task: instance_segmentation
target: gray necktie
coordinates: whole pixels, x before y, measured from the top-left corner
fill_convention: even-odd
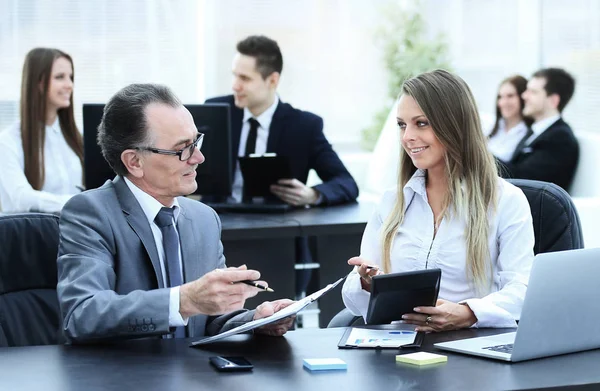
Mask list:
[[[163,207],[156,216],[155,222],[162,232],[163,238],[163,243],[165,258],[165,265],[168,287],[174,287],[182,285],[183,281],[179,258],[179,238],[174,225],[174,209]],[[185,327],[181,326],[182,327],[175,327],[175,338],[185,338]]]

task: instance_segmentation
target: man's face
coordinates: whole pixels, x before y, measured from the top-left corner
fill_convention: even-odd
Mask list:
[[[269,100],[276,87],[276,82],[273,73],[264,80],[256,68],[256,58],[237,53],[234,58],[232,71],[233,75],[232,86],[235,101],[235,105],[240,108],[247,108],[253,112],[253,109],[263,107]]]
[[[545,87],[546,82],[545,78],[533,77],[528,82],[526,91],[522,95],[525,105],[523,110],[523,114],[531,117],[535,120],[545,117],[549,111],[556,109],[554,102],[556,100],[554,96],[548,96]]]
[[[180,161],[178,156],[159,154],[148,151],[140,152],[140,160],[142,177],[138,179],[137,183],[142,189],[165,205],[171,206],[174,197],[191,194],[197,189],[196,176],[196,167],[206,159],[200,151],[195,150],[187,161]],[[174,107],[164,104],[154,103],[147,106],[145,111],[151,147],[159,149],[178,151],[193,143],[197,137],[197,129],[190,113],[184,106]]]

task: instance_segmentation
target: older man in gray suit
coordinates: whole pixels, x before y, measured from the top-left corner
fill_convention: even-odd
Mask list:
[[[98,136],[103,155],[118,176],[114,180],[106,182],[102,187],[76,195],[66,204],[61,213],[58,264],[59,283],[57,287],[65,337],[71,342],[155,336],[196,337],[216,334],[249,321],[270,315],[293,302],[287,299],[263,303],[254,311],[243,310],[244,301],[260,292],[257,288],[236,282],[260,279],[260,274],[243,266],[236,268],[226,268],[220,236],[221,229],[220,220],[213,210],[201,203],[182,197],[196,190],[195,168],[205,160],[200,150],[203,135],[198,134],[191,115],[167,87],[149,84],[133,84],[119,91],[106,105]],[[266,334],[283,335],[294,321],[288,318],[258,330]]]

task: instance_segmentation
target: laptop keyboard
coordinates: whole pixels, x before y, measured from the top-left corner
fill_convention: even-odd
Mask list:
[[[492,351],[510,354],[512,353],[514,344],[504,344],[502,345],[498,345],[486,347],[482,348],[484,349]]]

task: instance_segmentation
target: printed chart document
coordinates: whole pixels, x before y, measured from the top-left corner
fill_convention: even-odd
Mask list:
[[[338,347],[341,348],[389,348],[412,347],[416,347],[420,346],[421,340],[419,333],[413,330],[407,329],[396,329],[352,328],[348,328],[339,342]]]
[[[296,314],[311,303],[319,298],[327,292],[336,287],[339,283],[343,281],[345,277],[344,277],[316,292],[302,299],[279,311],[268,317],[252,321],[227,331],[214,336],[201,339],[192,343],[191,346],[196,346],[211,343],[225,338],[234,335],[248,331],[275,322],[279,320]]]

